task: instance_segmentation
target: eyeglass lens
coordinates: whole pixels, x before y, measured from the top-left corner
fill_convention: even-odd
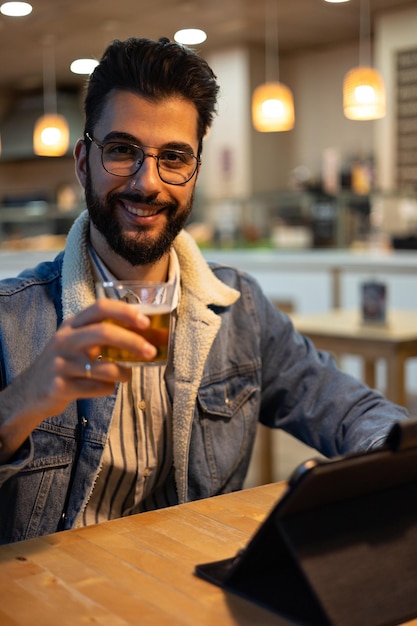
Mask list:
[[[195,156],[186,152],[168,149],[162,151],[156,155],[148,155],[141,147],[130,144],[123,143],[109,142],[102,147],[102,154],[103,166],[109,173],[120,176],[129,176],[134,174],[139,170],[147,156],[151,157],[156,159],[159,175],[164,182],[175,184],[182,184],[189,181],[194,174],[197,168],[198,162]]]

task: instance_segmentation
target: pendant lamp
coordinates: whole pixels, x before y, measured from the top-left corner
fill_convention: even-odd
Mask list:
[[[255,88],[252,98],[252,120],[255,129],[261,132],[277,132],[291,130],[294,125],[294,105],[292,93],[288,87],[279,81],[278,33],[277,4],[275,0],[267,0],[265,7],[265,72],[266,82]]]
[[[67,152],[69,145],[69,128],[65,117],[57,113],[57,100],[55,76],[55,63],[53,43],[50,37],[44,42],[43,57],[43,83],[44,115],[37,120],[34,128],[33,143],[34,153],[41,156],[62,156]]]
[[[379,72],[371,66],[371,60],[370,15],[369,0],[361,0],[360,11],[360,35],[359,66],[350,70],[345,76],[343,86],[343,103],[344,113],[347,118],[353,120],[370,120],[379,119],[385,116],[385,87],[384,82]]]

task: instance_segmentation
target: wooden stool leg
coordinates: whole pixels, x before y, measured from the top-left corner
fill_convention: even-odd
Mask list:
[[[258,438],[260,464],[259,479],[261,484],[268,484],[273,482],[273,447],[272,430],[259,423],[257,436]]]
[[[387,370],[386,393],[386,397],[393,402],[403,406],[407,406],[407,402],[405,386],[405,360],[397,356],[393,357],[387,360]]]

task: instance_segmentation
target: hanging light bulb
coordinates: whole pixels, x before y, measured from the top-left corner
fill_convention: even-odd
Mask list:
[[[294,110],[293,97],[289,88],[280,82],[267,82],[254,89],[252,100],[252,111],[253,123],[256,129],[261,132],[271,132],[291,130],[294,125]]]
[[[42,156],[63,156],[67,151],[69,143],[69,131],[67,121],[62,115],[49,113],[44,115],[35,122],[33,144],[35,154]]]
[[[379,119],[385,116],[385,86],[382,77],[377,70],[371,67],[370,60],[370,19],[369,0],[361,0],[360,23],[360,39],[359,66],[350,70],[345,76],[343,84],[343,103],[344,113],[347,118],[353,120],[372,120]]]
[[[44,115],[37,120],[34,128],[33,143],[34,153],[41,156],[62,156],[67,152],[69,145],[69,129],[68,124],[65,118],[57,113],[57,100],[55,78],[55,62],[51,39],[49,37],[44,43],[43,67],[44,87],[43,95],[44,97]]]
[[[293,97],[289,88],[279,81],[278,34],[276,7],[276,3],[268,0],[265,7],[265,48],[266,82],[255,88],[252,98],[252,119],[255,129],[261,132],[277,132],[291,130],[295,121]]]
[[[372,120],[384,117],[385,113],[385,88],[383,80],[380,74],[374,68],[362,66],[352,69],[346,75],[344,81],[343,100],[344,112],[346,117],[353,120]]]

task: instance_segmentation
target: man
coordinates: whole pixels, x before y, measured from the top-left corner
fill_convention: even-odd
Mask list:
[[[380,446],[394,421],[405,418],[406,411],[387,402],[382,396],[337,370],[330,356],[316,351],[310,342],[295,332],[288,318],[274,308],[251,278],[229,267],[208,266],[190,236],[183,229],[192,207],[193,195],[201,163],[202,143],[215,112],[218,87],[210,67],[194,53],[163,38],[158,42],[134,39],[111,44],[90,79],[85,104],[85,133],[74,149],[77,175],[85,191],[87,209],[72,226],[64,252],[54,260],[0,284],[0,539],[5,543],[242,488],[259,420],[270,427],[281,427],[328,456]],[[173,316],[173,345],[167,366],[142,366],[129,369],[100,358],[100,345],[124,347],[149,360],[156,352],[137,332],[147,327],[147,318],[133,312],[127,303],[95,299],[94,281],[103,277],[178,281],[178,304]],[[109,318],[122,323],[122,327],[110,323]]]

